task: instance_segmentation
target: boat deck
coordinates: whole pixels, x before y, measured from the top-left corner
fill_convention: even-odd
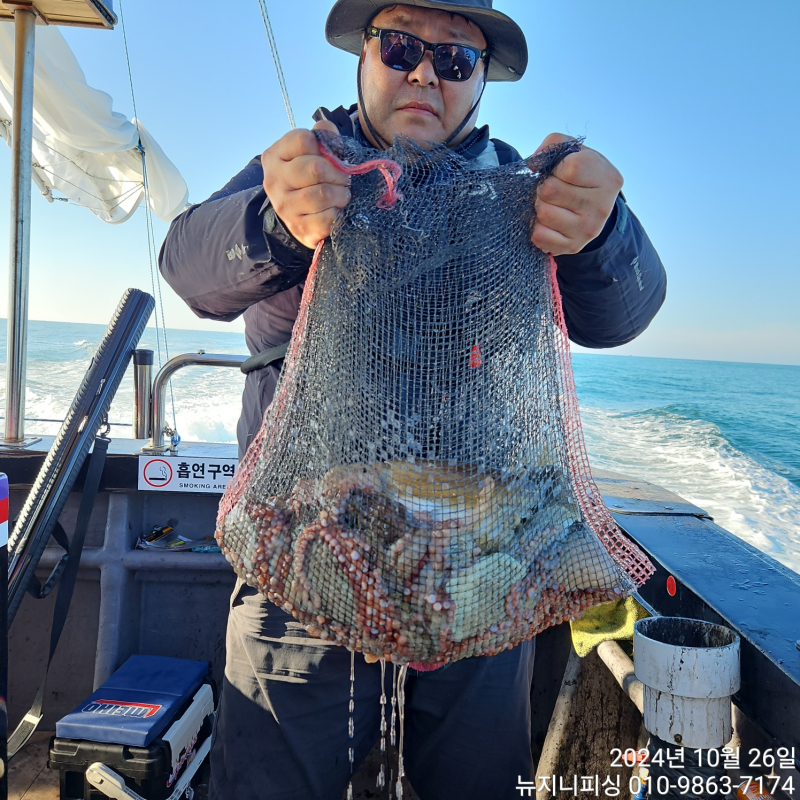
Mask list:
[[[50,738],[54,735],[52,731],[39,731],[34,734],[30,741],[10,763],[8,787],[8,800],[59,800],[59,772],[50,769],[47,764]],[[354,789],[354,800],[375,800],[387,796],[385,788],[381,793],[376,787],[376,778],[381,764],[380,753],[376,747],[359,770],[353,781]],[[193,800],[207,800],[207,786],[208,772],[207,763],[202,765],[195,780],[194,795]],[[404,797],[408,800],[420,800],[409,783],[404,781]],[[397,760],[396,753],[390,753],[390,759]]]
[[[31,740],[10,763],[8,785],[8,800],[59,800],[59,774],[47,767],[48,749],[52,732],[41,731],[34,734]]]
[[[136,537],[156,525],[177,524],[194,539],[213,533],[219,496],[206,494],[138,491],[140,440],[116,440],[108,458],[80,566],[75,595],[48,681],[43,729],[9,765],[9,797],[15,800],[59,800],[58,774],[47,767],[49,740],[56,722],[109,677],[131,654],[144,653],[210,661],[213,679],[221,683],[224,661],[224,637],[233,572],[219,553],[158,553],[135,550]],[[622,529],[649,554],[657,572],[642,588],[638,599],[657,613],[701,619],[731,627],[742,636],[742,685],[733,702],[758,728],[762,748],[782,746],[800,748],[800,670],[796,610],[800,576],[715,525],[705,511],[654,485],[612,473],[594,474],[603,499]],[[53,595],[40,602],[26,596],[9,635],[9,722],[12,728],[27,710],[44,671],[52,614]],[[531,733],[535,762],[539,761],[571,648],[568,627],[556,626],[541,634],[542,650],[552,657],[537,659],[531,705],[538,710]],[[10,498],[12,519],[39,471],[44,451],[0,456],[0,471],[14,475]],[[373,800],[386,795],[375,787],[381,758],[375,751],[354,778],[354,798]],[[576,740],[575,761],[564,774],[594,774],[583,768],[585,750],[599,747],[595,730]],[[231,445],[187,445],[180,453],[186,459],[234,455]],[[60,518],[65,530],[73,531],[83,483],[82,472]],[[43,581],[62,556],[58,547],[47,547],[40,563],[39,576]],[[610,705],[628,702],[621,693]],[[206,800],[200,786],[194,800]],[[409,786],[405,798],[418,800]]]

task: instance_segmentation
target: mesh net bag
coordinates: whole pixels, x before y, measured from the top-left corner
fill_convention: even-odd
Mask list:
[[[474,655],[498,653],[598,603],[628,595],[653,572],[647,558],[617,528],[592,479],[584,445],[554,261],[529,243],[536,189],[562,157],[580,146],[574,141],[510,166],[486,169],[443,148],[425,151],[401,139],[388,152],[367,150],[351,140],[319,134],[323,153],[354,176],[351,202],[338,217],[329,240],[320,246],[306,282],[300,310],[276,395],[220,506],[216,537],[237,574],[307,626],[310,633],[373,657],[404,663],[439,664]]]

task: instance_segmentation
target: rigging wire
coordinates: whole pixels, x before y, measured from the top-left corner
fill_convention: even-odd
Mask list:
[[[89,209],[104,210],[112,210],[116,208],[137,192],[143,189],[143,182],[137,182],[133,187],[118,195],[115,201],[108,200],[93,193],[84,187],[77,184],[57,174],[52,168],[35,163],[32,163],[33,167],[57,180],[70,185],[74,187],[84,194],[97,200],[105,205],[101,207],[82,206]]]
[[[159,369],[162,365],[158,315],[160,311],[166,361],[169,361],[169,351],[167,339],[160,275],[156,267],[156,250],[151,208],[149,184],[147,176],[146,154],[139,135],[139,142],[138,149],[141,155],[143,180],[145,214],[152,289],[157,302],[155,316]],[[139,119],[136,105],[128,43],[123,10],[123,1],[119,0],[119,14],[123,37],[134,116],[136,120],[137,134],[139,131]],[[177,434],[177,422],[173,389],[171,379],[169,383],[173,422],[173,426],[171,432],[173,444],[177,444],[180,440]]]
[[[281,64],[277,46],[267,8],[266,0],[258,0],[262,18],[266,31],[268,41],[276,71],[278,81],[291,129],[295,129],[296,125],[285,79]]]
[[[104,198],[92,192],[87,188],[72,181],[59,174],[52,166],[42,165],[33,159],[32,167],[50,178],[55,190],[54,181],[59,181],[73,186],[83,194],[93,198],[100,202],[103,206],[92,206],[71,201],[67,198],[50,195],[51,199],[69,203],[77,207],[82,207],[89,210],[111,212],[139,191],[144,192],[144,180],[135,180],[107,177],[95,175],[87,171],[84,166],[60,151],[44,140],[34,135],[33,140],[41,147],[65,160],[91,180],[116,185],[130,184],[130,188],[126,189],[114,198]],[[0,124],[10,133],[12,125],[10,120],[0,118]],[[9,137],[3,133],[2,137],[10,148]],[[139,147],[135,150],[139,153]]]

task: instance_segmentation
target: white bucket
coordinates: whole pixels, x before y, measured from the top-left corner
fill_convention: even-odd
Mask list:
[[[644,725],[649,732],[665,741],[691,748],[719,748],[729,742],[733,734],[730,697],[740,688],[739,636],[726,627],[698,620],[674,617],[653,617],[637,621],[634,630],[634,657],[636,677],[644,684]]]

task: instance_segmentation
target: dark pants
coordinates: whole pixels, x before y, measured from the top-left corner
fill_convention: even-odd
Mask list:
[[[367,664],[359,654],[355,659],[355,735],[351,741],[348,736],[351,655],[345,648],[310,637],[298,622],[250,588],[239,583],[232,597],[227,637],[227,663],[214,744],[211,751],[211,800],[340,800],[351,775],[347,748],[354,746],[356,768],[368,754],[380,735],[381,664]],[[407,672],[404,756],[407,776],[422,800],[513,798],[519,780],[533,780],[530,741],[530,698],[535,644],[532,640],[494,657],[468,658],[429,673]],[[387,665],[387,721],[389,716],[391,665]]]

